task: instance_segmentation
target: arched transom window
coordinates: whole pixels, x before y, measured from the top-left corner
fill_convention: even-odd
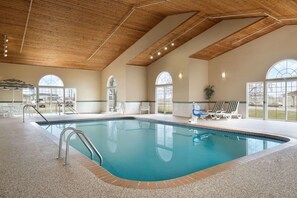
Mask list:
[[[167,72],[161,72],[157,78],[156,81],[156,85],[162,85],[173,84],[172,78],[170,74]]]
[[[288,78],[297,77],[297,62],[296,60],[288,59],[287,60],[283,60],[278,62],[271,67],[267,73],[266,79],[273,79],[284,78]]]
[[[42,77],[39,82],[39,86],[45,86],[58,87],[62,87],[64,86],[63,82],[58,76],[52,75],[47,75],[43,77]]]
[[[117,82],[115,78],[112,76],[108,79],[107,87],[116,87],[117,86]]]

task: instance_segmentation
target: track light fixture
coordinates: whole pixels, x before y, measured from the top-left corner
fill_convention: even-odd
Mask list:
[[[8,56],[8,40],[9,42],[7,35],[4,35],[3,38],[3,56],[6,57]]]
[[[163,48],[166,52],[169,48],[169,47],[173,47],[175,46],[175,42],[181,37],[190,31],[194,28],[196,27],[208,19],[208,17],[205,17],[200,20],[194,25],[190,27],[190,28],[183,32],[175,38],[168,43],[164,45],[163,46],[152,53],[150,54],[150,59],[154,59],[152,58],[151,58],[152,56],[153,58],[156,53],[159,57],[161,54],[161,52],[160,52]]]

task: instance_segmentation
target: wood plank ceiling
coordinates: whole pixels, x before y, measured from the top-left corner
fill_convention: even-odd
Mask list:
[[[128,63],[147,66],[158,59],[156,57],[152,60],[148,57],[175,39],[175,48],[171,48],[158,57],[159,58],[173,50],[214,25],[223,19],[263,16],[264,18],[210,46],[192,55],[196,58],[210,59],[272,31],[286,24],[295,24],[296,20],[283,20],[290,18],[297,18],[297,3],[293,0],[224,0],[218,1],[212,0],[101,0],[33,0],[0,0],[0,35],[7,35],[9,39],[8,50],[8,57],[0,56],[0,62],[56,67],[96,70],[102,70],[146,33],[167,16],[182,13],[193,11],[197,13],[139,54]],[[30,11],[30,3],[33,3]]]

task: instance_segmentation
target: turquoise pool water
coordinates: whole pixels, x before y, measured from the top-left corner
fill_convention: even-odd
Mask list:
[[[60,123],[54,124],[49,127],[46,125],[42,126],[50,133],[58,137],[61,131],[65,128],[71,126],[83,131],[91,140],[102,155],[104,159],[103,167],[117,177],[133,180],[148,181],[157,181],[170,179],[179,177],[241,157],[255,153],[284,143],[283,141],[259,137],[221,131],[176,125],[171,125],[166,123],[134,119],[114,119],[112,120],[91,121]],[[90,158],[87,150],[76,136],[73,136],[69,144]]]

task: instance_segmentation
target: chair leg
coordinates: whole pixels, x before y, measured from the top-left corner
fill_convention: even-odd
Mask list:
[[[216,115],[215,116],[216,121],[217,120],[221,119],[222,115],[220,114]]]

